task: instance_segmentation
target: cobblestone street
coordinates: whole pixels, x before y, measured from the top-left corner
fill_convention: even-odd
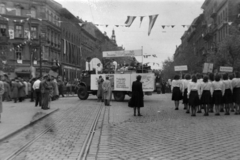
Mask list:
[[[183,110],[183,105],[180,106],[180,110],[175,111],[173,102],[171,102],[171,94],[160,95],[154,94],[155,95],[145,97],[145,106],[142,110],[143,117],[134,117],[132,108],[127,107],[127,100],[124,102],[119,102],[113,101],[110,107],[104,107],[101,113],[88,155],[88,160],[150,160],[211,160],[215,159],[220,160],[236,160],[240,159],[239,146],[240,148],[240,140],[239,136],[240,132],[239,116],[232,114],[229,116],[215,116],[212,113],[208,118],[198,113],[196,117],[192,117]],[[3,160],[13,152],[21,147],[27,142],[35,138],[48,127],[52,129],[39,138],[24,151],[15,158],[15,160],[33,160],[37,159],[42,160],[76,160],[80,152],[98,108],[100,107],[101,103],[97,102],[95,96],[85,101],[80,101],[77,97],[60,99],[54,105],[59,108],[59,111],[21,132],[15,136],[6,140],[0,144],[0,159]]]
[[[183,110],[183,105],[181,105],[180,110],[176,111],[174,109],[174,104],[171,100],[171,94],[161,95],[145,96],[145,106],[142,110],[143,117],[134,117],[132,109],[128,107],[126,102],[122,103],[118,102],[112,102],[112,106],[108,110],[109,114],[106,114],[98,151],[96,156],[88,157],[92,159],[122,159],[130,160],[139,159],[150,160],[154,159],[159,160],[195,160],[201,159],[206,160],[211,160],[215,159],[220,160],[240,160],[240,154],[239,150],[240,144],[240,116],[232,114],[229,116],[215,116],[212,114],[208,117],[203,116],[203,114],[199,114],[195,117],[192,117]]]

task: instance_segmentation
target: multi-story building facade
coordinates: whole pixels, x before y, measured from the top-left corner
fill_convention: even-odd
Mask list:
[[[239,6],[240,4],[240,0],[205,0],[201,8],[203,9],[203,13],[196,18],[191,25],[187,32],[184,33],[182,37],[182,42],[176,50],[174,56],[175,59],[177,59],[179,55],[184,54],[186,50],[189,46],[193,46],[192,53],[197,55],[201,55],[203,60],[202,64],[205,62],[210,62],[209,57],[213,54],[217,53],[219,46],[226,38],[231,33],[231,29],[235,30],[239,30],[239,16],[240,10]],[[186,40],[186,36],[187,38],[187,43]]]
[[[0,3],[0,22],[1,34],[0,36],[2,52],[4,52],[6,64],[5,72],[7,72],[11,77],[15,74],[22,77],[26,77],[30,78],[31,71],[30,70],[30,66],[34,66],[38,74],[40,70],[39,64],[40,60],[40,53],[42,53],[42,72],[47,73],[51,67],[52,63],[51,59],[58,59],[60,54],[60,37],[61,33],[59,20],[60,20],[59,10],[62,6],[56,2],[51,0],[33,0],[29,1],[23,0],[2,0]]]

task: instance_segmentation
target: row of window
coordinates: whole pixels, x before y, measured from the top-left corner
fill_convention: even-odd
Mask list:
[[[57,26],[60,27],[60,23],[61,25],[60,20],[59,16],[58,16],[54,13],[51,11],[46,9],[46,19]]]
[[[63,34],[63,38],[68,40],[74,43],[79,44],[80,44],[81,41],[80,36],[79,37],[76,33],[74,34],[67,31],[65,31],[65,29],[62,30]]]
[[[47,36],[48,43],[52,43],[58,45],[59,45],[60,48],[61,40],[60,42],[61,38],[60,33],[53,31],[55,30],[48,29],[46,34]]]
[[[15,15],[18,16],[23,16],[22,13],[22,7],[18,6],[14,8],[7,8],[5,4],[0,4],[0,14],[6,14],[8,10],[10,11],[14,10],[15,11]],[[30,10],[30,15],[29,16],[33,17],[31,18],[36,18],[36,9],[32,7]]]
[[[217,24],[219,25],[225,21],[227,22],[228,20],[228,8],[226,8],[223,10],[222,11],[217,17]]]
[[[24,33],[24,29],[22,25],[15,25],[14,37],[17,38],[26,38],[27,35],[23,35],[26,34],[28,33]],[[38,30],[36,26],[31,26],[31,38],[33,39],[37,39],[38,37]],[[6,36],[8,35],[7,30],[7,25],[3,24],[0,24],[0,36]]]

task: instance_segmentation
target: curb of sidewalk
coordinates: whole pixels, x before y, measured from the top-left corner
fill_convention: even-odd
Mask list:
[[[45,118],[58,111],[59,109],[59,108],[54,110],[53,111],[46,114],[41,117],[40,118],[33,121],[28,124],[27,124],[24,126],[15,131],[4,137],[0,139],[0,143],[1,143],[7,139],[22,131],[27,128],[33,125],[39,121],[40,121]]]

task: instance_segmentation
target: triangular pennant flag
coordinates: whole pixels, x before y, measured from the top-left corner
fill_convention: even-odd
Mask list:
[[[98,24],[94,24],[97,26],[98,26]]]
[[[134,20],[135,20],[136,16],[127,16],[127,19],[125,23],[127,27],[130,27]]]
[[[232,23],[233,22],[228,22],[228,25],[231,25]]]
[[[38,18],[39,21],[42,21],[42,19]]]
[[[170,26],[173,28],[176,26],[174,25]]]
[[[21,24],[24,20],[20,20]]]
[[[183,26],[184,29],[185,27],[185,25],[181,25]]]
[[[148,36],[149,36],[153,27],[158,16],[158,13],[157,15],[153,15],[149,16],[149,23]]]
[[[165,25],[162,25],[163,30],[165,27]]]
[[[11,8],[7,7],[6,9],[9,13],[10,12],[17,9],[14,8]]]
[[[119,27],[119,25],[114,25],[117,27]]]
[[[155,63],[152,64],[155,65]]]
[[[108,25],[105,26],[108,27]]]
[[[141,16],[140,19],[140,28],[141,26],[142,21],[144,17],[144,16]]]

